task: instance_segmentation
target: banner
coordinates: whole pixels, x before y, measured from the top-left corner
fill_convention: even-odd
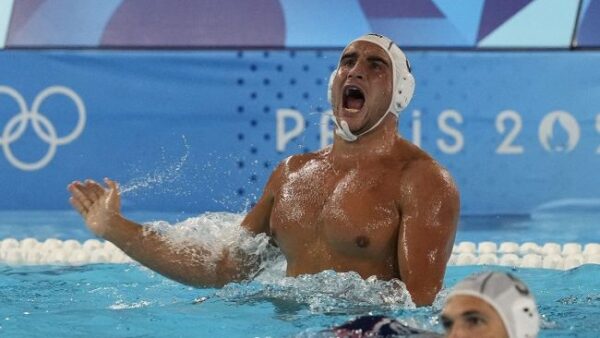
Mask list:
[[[3,51],[0,56],[0,209],[68,209],[66,185],[76,179],[112,177],[122,184],[125,209],[168,211],[241,211],[252,205],[278,162],[293,154],[317,150],[331,142],[332,126],[328,116],[327,81],[338,60],[340,50],[270,50],[193,52],[173,51]],[[594,71],[600,64],[599,52],[456,52],[426,51],[408,53],[417,83],[414,99],[400,117],[399,133],[428,152],[449,170],[460,188],[463,214],[527,214],[538,207],[561,201],[600,199],[600,73]]]
[[[7,48],[105,47],[189,47],[212,48],[285,47],[289,48],[342,47],[350,40],[369,32],[387,35],[402,47],[463,48],[571,48],[574,44],[576,22],[580,22],[578,41],[584,46],[598,46],[598,0],[328,0],[256,0],[252,1],[224,0],[217,1],[119,0],[15,0],[6,43]]]

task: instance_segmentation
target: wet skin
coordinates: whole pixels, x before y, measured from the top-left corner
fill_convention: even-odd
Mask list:
[[[387,114],[380,125],[354,142],[347,142],[336,135],[332,146],[315,153],[296,155],[284,160],[271,175],[262,196],[242,222],[242,226],[253,233],[270,234],[287,259],[287,274],[291,276],[316,273],[329,269],[341,272],[355,271],[365,278],[374,275],[381,279],[399,278],[406,284],[416,305],[430,304],[441,287],[447,261],[451,253],[459,211],[458,193],[450,175],[422,150],[399,137],[394,114]],[[252,268],[241,263],[231,251],[225,251],[215,273],[203,266],[200,261],[175,253],[157,234],[144,234],[139,225],[122,217],[119,210],[119,194],[115,183],[108,180],[108,189],[92,181],[72,183],[69,188],[72,194],[71,203],[82,215],[93,232],[111,241],[139,262],[173,279],[192,285],[222,285],[230,281],[246,278]],[[352,132],[356,134],[369,129],[385,114],[390,102],[392,82],[391,63],[385,51],[371,43],[358,41],[345,48],[332,88],[332,103],[334,114],[347,122]],[[359,109],[343,94],[348,85],[359,87],[364,97]],[[198,257],[203,255],[202,248],[196,248]]]
[[[443,310],[441,317],[441,321],[446,332],[446,337],[459,338],[507,338],[508,334],[500,317],[496,311],[487,303],[479,298],[466,295],[456,295],[448,300]]]

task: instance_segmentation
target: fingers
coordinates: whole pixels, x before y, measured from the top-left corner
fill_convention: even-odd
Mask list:
[[[109,198],[115,200],[113,199],[118,198],[119,192],[118,184],[114,181],[108,178],[103,179],[109,188],[109,192],[110,196]]]
[[[86,188],[83,184],[79,182],[74,182],[76,183],[72,184],[70,190],[73,196],[80,204],[84,206],[87,211],[96,199],[90,191],[90,190]]]
[[[92,180],[86,180],[85,182],[75,181],[68,185],[68,190],[71,192],[72,196],[69,200],[71,204],[78,212],[84,216],[86,216],[92,206],[108,192],[111,194],[118,194],[118,186],[116,182],[106,178],[105,181],[108,187],[109,191],[98,183]]]
[[[118,191],[118,186],[116,182],[108,178],[105,178],[104,180],[105,182],[111,190],[116,191]]]
[[[96,182],[92,180],[86,180],[85,183],[86,188],[90,191],[90,193],[95,199],[96,200],[103,196],[105,192],[105,190],[101,185]]]
[[[69,200],[70,204],[83,216],[85,217],[87,215],[88,211],[88,209],[75,198],[74,197],[70,197]]]
[[[77,181],[74,182],[69,185],[68,188],[77,204],[83,207],[86,212],[89,211],[90,207],[103,195],[104,189],[100,185],[95,182],[91,180],[86,180],[84,183]]]

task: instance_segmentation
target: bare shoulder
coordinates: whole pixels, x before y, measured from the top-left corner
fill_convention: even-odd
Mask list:
[[[278,170],[283,170],[282,174],[292,173],[297,171],[305,167],[308,163],[315,162],[321,162],[325,161],[326,157],[325,155],[330,151],[330,148],[326,148],[316,152],[311,152],[300,154],[296,154],[288,157],[279,163]]]
[[[431,182],[432,185],[443,187],[450,187],[455,186],[454,181],[450,173],[434,159],[430,158],[423,158],[410,161],[405,167],[402,174],[402,183],[411,185],[412,184],[417,184],[421,185],[426,182]]]
[[[310,163],[314,163],[323,164],[326,160],[325,154],[328,152],[329,148],[324,149],[319,151],[293,155],[286,158],[279,163],[271,175],[267,187],[273,190],[277,190],[281,185],[291,174],[296,173],[307,166]]]
[[[435,198],[440,198],[447,201],[454,201],[458,204],[459,196],[458,190],[450,172],[422,150],[415,146],[411,145],[403,150],[410,155],[404,161],[400,177],[398,181],[402,195],[406,198],[425,197]]]
[[[447,231],[447,239],[454,239],[452,234],[456,229],[460,212],[460,198],[458,189],[450,173],[432,158],[423,158],[411,161],[405,168],[400,179],[397,200],[398,206],[404,216],[417,222],[420,226],[412,229],[418,229],[427,233],[429,229],[435,228],[439,231]]]

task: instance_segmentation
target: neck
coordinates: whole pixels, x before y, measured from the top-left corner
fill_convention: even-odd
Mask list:
[[[395,143],[398,137],[397,130],[397,120],[394,114],[387,114],[381,124],[371,131],[361,136],[355,142],[349,142],[334,134],[334,139],[331,154],[335,160],[340,161],[348,160],[353,162],[371,159],[391,154]]]

